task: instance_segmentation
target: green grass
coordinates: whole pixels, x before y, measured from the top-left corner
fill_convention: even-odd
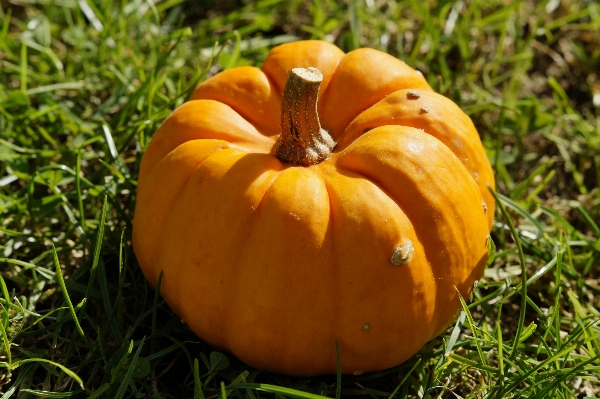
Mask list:
[[[419,398],[580,398],[600,396],[600,33],[600,4],[594,1],[422,1],[350,0],[343,6],[332,0],[185,1],[97,0],[2,0],[0,16],[0,398],[67,397],[117,398],[290,397],[344,396]],[[300,38],[331,40],[347,52],[363,45],[387,51],[422,71],[435,89],[457,102],[475,121],[496,173],[500,205],[492,234],[490,265],[471,298],[466,298],[456,323],[407,362],[392,369],[355,376],[292,378],[258,371],[200,341],[179,321],[141,275],[131,248],[131,224],[140,156],[157,127],[200,81],[221,70],[241,65],[259,65],[273,45]]]

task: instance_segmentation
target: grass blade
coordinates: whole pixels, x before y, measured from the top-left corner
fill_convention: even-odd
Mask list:
[[[510,230],[517,247],[519,258],[521,265],[521,273],[522,279],[520,295],[521,293],[521,304],[517,328],[513,342],[513,346],[509,357],[510,361],[514,359],[517,353],[519,341],[525,320],[527,301],[527,272],[523,249],[521,245],[520,239],[506,209],[495,191],[488,187],[496,202]]]
[[[76,328],[78,332],[85,342],[89,348],[89,342],[80,324],[76,313],[68,293],[65,283],[60,264],[58,258],[56,250],[52,243],[54,261],[56,272],[59,284],[73,320],[75,322]]]
[[[193,370],[194,382],[194,399],[204,399],[204,394],[202,388],[202,384],[200,380],[199,368],[199,364],[198,359],[194,359],[194,366]]]
[[[248,383],[244,384],[232,384],[227,386],[228,389],[251,389],[268,392],[276,394],[280,394],[299,399],[327,399],[327,397],[313,394],[301,391],[294,389],[269,384]]]
[[[108,206],[107,196],[105,196],[102,211],[100,222],[98,228],[98,230],[92,263],[91,268],[90,275],[86,292],[86,297],[89,296],[89,291],[93,285],[98,264],[100,256],[104,234],[104,229],[105,225]]]
[[[46,359],[38,358],[30,358],[28,359],[24,359],[17,362],[13,363],[13,369],[20,367],[25,364],[30,363],[47,363],[59,368],[60,369],[71,378],[77,382],[82,389],[84,388],[82,379],[75,373],[66,367],[60,364]]]
[[[400,382],[388,397],[388,399],[392,399],[410,376],[416,368],[421,362],[422,359],[418,359],[408,372],[407,372],[403,378]]]
[[[123,379],[115,396],[115,399],[122,399],[128,386],[131,379],[134,371],[137,364],[137,361],[145,340],[145,336],[139,344],[137,349],[131,362]]]

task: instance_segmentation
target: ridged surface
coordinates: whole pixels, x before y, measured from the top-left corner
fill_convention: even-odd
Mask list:
[[[345,54],[332,45],[317,40],[281,45],[269,54],[262,69],[245,67],[226,71],[200,85],[189,102],[177,109],[157,131],[142,159],[133,234],[135,252],[146,277],[153,285],[163,270],[161,293],[175,312],[204,340],[229,351],[255,367],[295,375],[312,375],[336,372],[335,341],[339,343],[343,373],[376,370],[400,364],[447,327],[459,309],[458,292],[467,297],[474,281],[482,275],[487,256],[486,241],[495,206],[486,188],[494,185],[492,172],[477,133],[469,118],[449,100],[433,92],[421,75],[391,56],[367,48]],[[325,74],[318,109],[322,124],[339,143],[332,157],[311,167],[295,167],[282,163],[269,153],[278,133],[281,91],[290,68],[312,66]],[[394,266],[390,259],[397,247],[409,239],[415,250],[409,263]]]

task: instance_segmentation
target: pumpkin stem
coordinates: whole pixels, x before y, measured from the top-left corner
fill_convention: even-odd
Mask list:
[[[320,123],[317,112],[317,102],[320,85],[323,79],[323,74],[316,68],[310,67],[308,68],[294,68],[288,78],[283,92],[281,114],[281,125],[282,133],[272,149],[272,154],[276,156],[280,161],[296,165],[308,166],[316,164],[326,159],[331,153],[335,145],[334,141],[326,130],[322,129]]]

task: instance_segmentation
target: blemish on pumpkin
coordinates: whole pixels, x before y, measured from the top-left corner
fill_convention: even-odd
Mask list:
[[[412,259],[414,251],[414,248],[412,244],[411,240],[406,240],[396,248],[390,259],[391,263],[397,266],[403,265],[409,263]]]
[[[407,98],[412,99],[417,99],[421,97],[420,93],[416,91],[413,90],[409,90],[407,93]]]
[[[362,329],[365,331],[367,331],[371,329],[371,327],[369,323],[367,323],[363,325]]]
[[[353,371],[353,375],[358,376],[363,374],[365,372],[363,371]]]
[[[199,185],[202,181],[202,178],[199,178],[198,183]]]
[[[488,208],[486,203],[482,200],[482,204],[484,212],[485,215],[486,213],[486,216],[488,212]]]
[[[203,245],[200,243],[199,242],[198,247],[201,247]]]
[[[424,106],[424,108],[423,106],[420,110],[423,112],[421,113],[428,113],[430,112],[429,108]]]

